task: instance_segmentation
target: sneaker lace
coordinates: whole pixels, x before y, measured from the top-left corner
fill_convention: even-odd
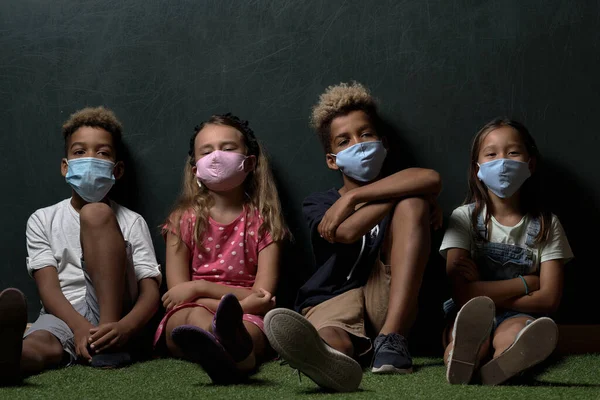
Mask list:
[[[288,366],[293,369],[294,372],[297,373],[298,379],[298,383],[300,384],[302,383],[301,378],[302,374],[299,369],[295,368],[289,364],[289,362],[285,360],[281,360],[280,362],[280,366]]]
[[[382,348],[391,348],[396,351],[403,356],[407,358],[411,358],[408,349],[408,344],[406,339],[402,335],[398,334],[389,334],[384,338],[383,338],[382,342],[379,347]]]

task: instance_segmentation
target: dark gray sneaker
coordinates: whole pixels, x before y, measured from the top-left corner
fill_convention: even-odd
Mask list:
[[[391,333],[386,335],[381,334],[377,336],[373,343],[374,347],[374,355],[373,359],[372,372],[378,374],[403,374],[412,373],[412,359],[408,350],[408,344],[406,340],[402,335],[395,333]]]

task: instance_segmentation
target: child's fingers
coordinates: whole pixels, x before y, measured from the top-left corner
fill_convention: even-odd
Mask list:
[[[117,336],[116,332],[111,330],[111,331],[106,334],[100,338],[94,341],[90,346],[93,350],[98,351],[103,348],[112,340]]]
[[[92,360],[91,359],[91,356],[88,351],[87,348],[87,344],[85,343],[83,343],[78,346],[79,354],[81,357],[88,361]],[[85,342],[84,340],[81,342]]]
[[[118,337],[119,336],[115,335],[110,340],[106,341],[103,345],[95,347],[95,351],[98,352],[98,353],[111,348],[112,347],[118,342]]]
[[[169,298],[168,298],[163,301],[163,305],[166,309],[167,307],[167,306],[173,302],[173,300]]]
[[[90,329],[90,334],[91,334],[88,339],[89,342],[94,342],[99,338],[103,336],[112,329],[110,327],[105,325],[101,325],[101,326],[94,328]],[[95,331],[92,335],[92,329],[96,330]]]

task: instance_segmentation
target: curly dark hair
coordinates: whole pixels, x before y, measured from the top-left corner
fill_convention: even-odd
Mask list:
[[[122,125],[113,112],[113,111],[102,106],[97,107],[88,107],[80,110],[71,115],[67,121],[62,125],[62,132],[65,143],[65,153],[67,150],[67,144],[69,139],[77,130],[83,126],[98,128],[102,128],[111,134],[117,158],[121,157],[122,151]]]
[[[188,154],[189,158],[189,162],[193,167],[195,164],[195,140],[199,132],[207,125],[212,124],[232,127],[239,131],[243,135],[244,141],[248,149],[249,153],[248,155],[255,155],[257,158],[260,154],[260,148],[253,130],[249,127],[249,123],[247,120],[243,120],[231,113],[222,114],[212,115],[209,119],[194,127],[194,134],[190,137]]]

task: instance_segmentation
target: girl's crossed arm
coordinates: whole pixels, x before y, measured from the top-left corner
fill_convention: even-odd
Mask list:
[[[264,294],[260,294],[261,303],[270,301],[277,284],[279,267],[280,243],[273,243],[264,248],[259,254],[257,275],[253,288],[236,288],[202,280],[192,280],[189,269],[190,253],[188,248],[182,244],[177,236],[169,232],[166,241],[166,274],[168,290],[162,297],[164,307],[168,310],[180,304],[200,299],[202,304],[214,310],[222,296],[232,292],[241,302],[253,292],[260,293],[259,288],[269,292],[269,298],[264,300]],[[246,308],[243,302],[241,307]]]
[[[486,296],[491,298],[497,306],[505,308],[513,308],[510,304],[514,300],[525,296],[525,288],[522,280],[519,278],[497,281],[480,281],[478,276],[477,267],[471,258],[469,251],[458,248],[449,248],[447,254],[447,274],[452,284],[453,298],[459,307],[471,299],[478,296]],[[533,275],[528,275],[523,277],[527,283],[530,292],[537,292],[540,288],[540,278]]]
[[[564,273],[563,269],[564,261],[560,259],[544,261],[540,267],[540,279],[539,290],[534,291],[527,295],[507,300],[503,305],[504,307],[527,313],[551,313],[557,310],[561,300],[563,289]]]

